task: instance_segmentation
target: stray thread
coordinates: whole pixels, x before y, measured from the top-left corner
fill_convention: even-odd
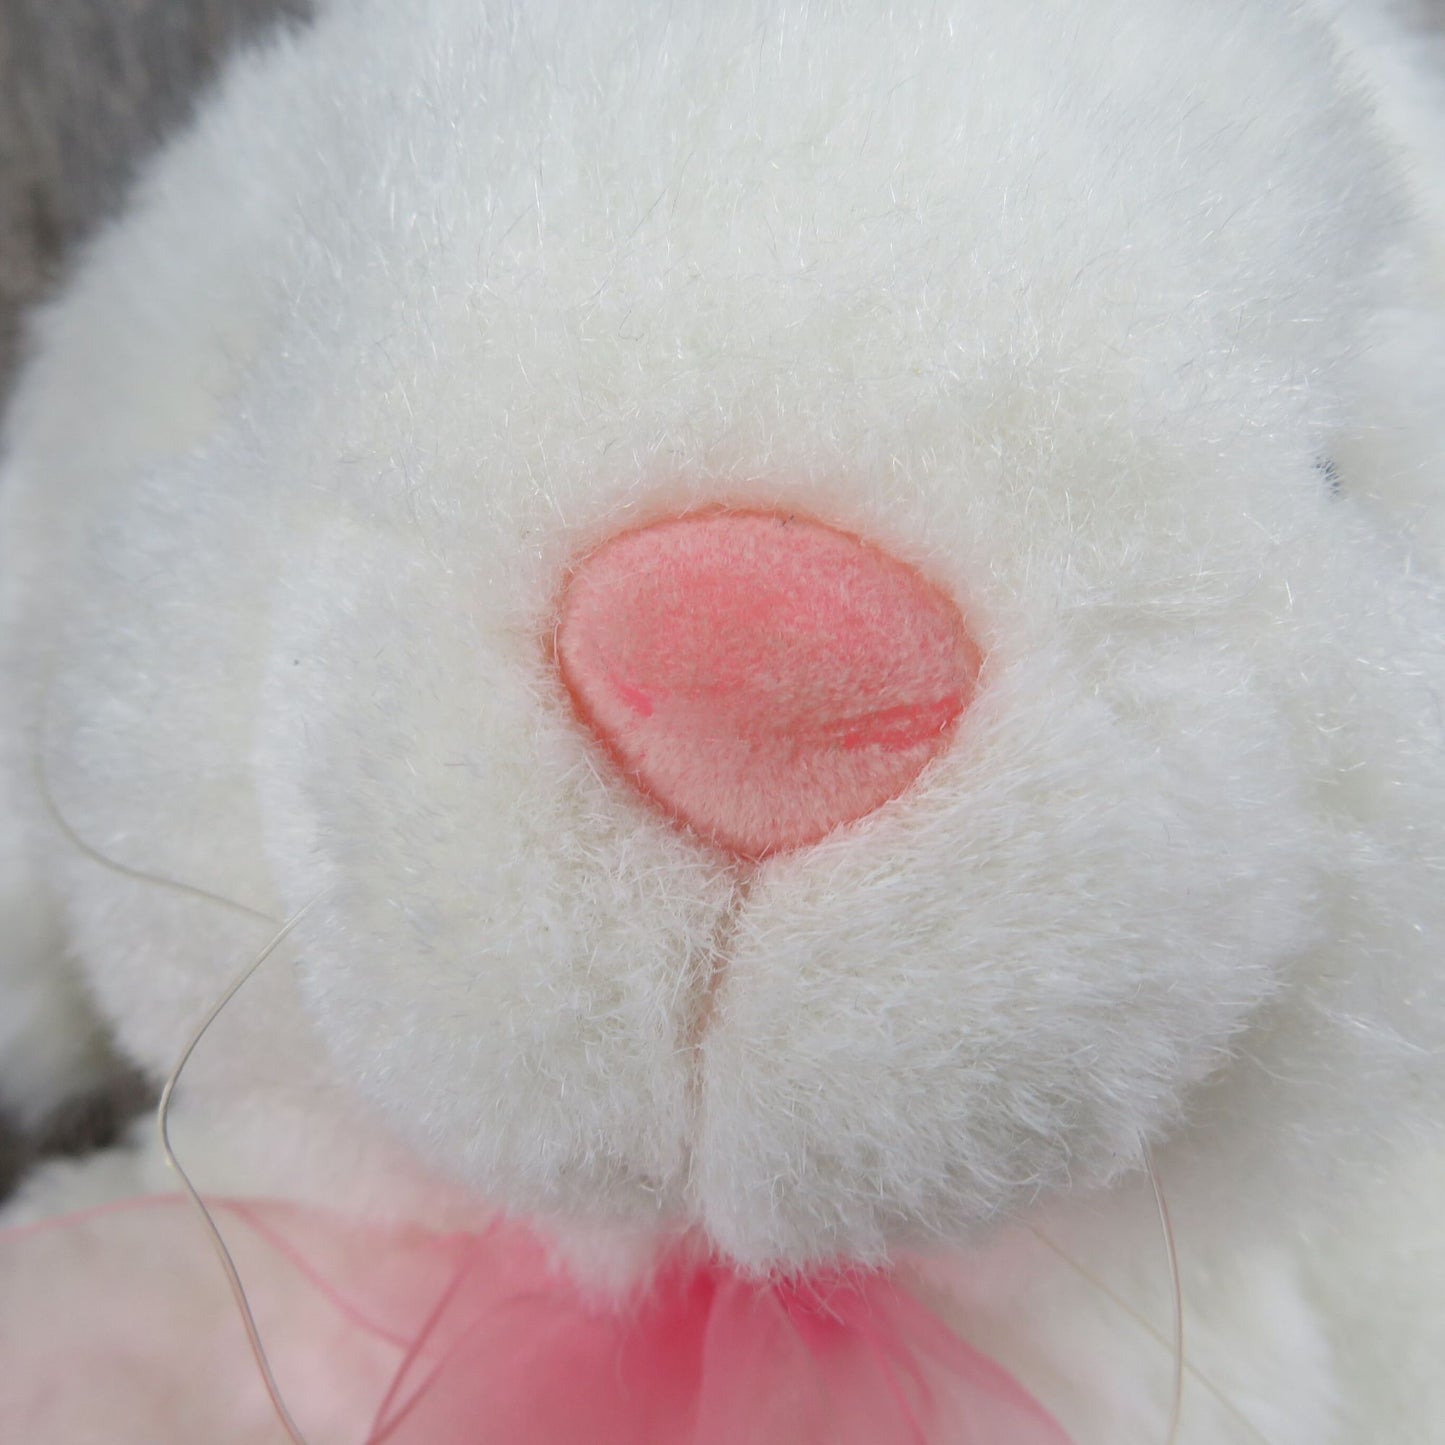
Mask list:
[[[1141,1149],[1156,1204],[1161,1230],[1165,1244],[1170,1277],[1173,1335],[1173,1373],[1169,1428],[1165,1438],[1165,1445],[1177,1445],[1182,1416],[1185,1350],[1182,1288],[1176,1242],[1171,1218],[1165,1194],[1147,1142],[1141,1138]]]
[[[175,1153],[169,1135],[169,1113],[173,1094],[183,1071],[199,1043],[220,1013],[305,917],[320,895],[314,896],[298,909],[232,982],[191,1035],[163,1087],[157,1108],[157,1129],[165,1160],[180,1181],[187,1199],[198,1212],[220,1262],[243,1323],[251,1351],[276,1414],[294,1445],[309,1445],[292,1416],[279,1389],[248,1298],[233,1257],[212,1214]]]
[[[210,902],[274,926],[278,920],[266,912],[195,885],[133,867],[107,856],[84,839],[71,824],[60,808],[51,790],[43,745],[37,745],[34,756],[34,775],[41,802],[51,820],[64,836],[77,850],[105,869],[134,880],[153,884],[178,893]],[[48,691],[42,703],[42,712],[48,705]]]
[[[1172,1399],[1166,1445],[1176,1445],[1182,1420],[1183,1379],[1186,1374],[1201,1387],[1244,1428],[1259,1445],[1273,1444],[1221,1388],[1189,1361],[1185,1347],[1182,1288],[1175,1237],[1165,1194],[1147,1146],[1141,1141],[1146,1170],[1150,1178],[1168,1254],[1171,1288],[1172,1338],[1167,1335],[1116,1290],[1034,1225],[1025,1226],[1035,1238],[1085,1282],[1104,1296],[1154,1340],[1170,1351],[1173,1364]]]

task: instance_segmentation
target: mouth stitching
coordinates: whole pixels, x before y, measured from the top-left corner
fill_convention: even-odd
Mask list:
[[[702,960],[694,986],[694,1000],[687,1019],[681,1046],[687,1060],[685,1132],[682,1143],[684,1177],[690,1180],[694,1173],[695,1148],[700,1126],[703,1103],[703,1048],[718,1007],[718,1001],[733,955],[733,948],[743,913],[750,901],[759,868],[757,864],[738,859],[735,865],[734,887],[728,904],[719,916]]]
[[[696,1002],[688,1022],[686,1046],[695,1056],[699,1054],[715,1013],[717,998],[732,957],[733,945],[743,912],[750,900],[757,870],[755,865],[742,865],[738,869],[730,901],[719,917],[706,951],[704,965],[706,972],[698,982]]]

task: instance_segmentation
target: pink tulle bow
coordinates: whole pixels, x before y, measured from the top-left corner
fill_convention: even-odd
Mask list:
[[[1005,1370],[966,1343],[885,1272],[837,1270],[782,1280],[755,1279],[707,1257],[689,1240],[672,1247],[649,1278],[622,1303],[604,1303],[576,1287],[531,1229],[502,1220],[474,1233],[442,1234],[366,1225],[296,1205],[231,1201],[212,1205],[233,1252],[287,1404],[312,1445],[1069,1445],[1062,1428]],[[0,1437],[73,1445],[88,1441],[246,1445],[283,1439],[202,1232],[177,1200],[151,1200],[0,1234]]]

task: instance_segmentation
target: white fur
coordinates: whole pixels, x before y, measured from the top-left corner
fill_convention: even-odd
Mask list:
[[[1411,223],[1411,194],[1442,198],[1424,141],[1411,180],[1315,21],[1273,3],[905,4],[495,5],[337,0],[314,28],[242,61],[48,315],[10,417],[0,515],[5,759],[26,841],[11,863],[17,908],[56,908],[99,1008],[130,1055],[160,1073],[266,925],[136,874],[202,887],[276,919],[314,898],[292,966],[279,963],[197,1058],[185,1112],[218,1181],[400,1213],[450,1214],[481,1197],[584,1228],[698,1225],[749,1266],[950,1243],[989,1258],[991,1230],[1048,1205],[1120,1281],[1141,1267],[1137,1169],[1152,1140],[1197,1258],[1185,1276],[1200,1359],[1270,1443],[1429,1439],[1408,1397],[1352,1377],[1353,1338],[1391,1313],[1315,1307],[1298,1240],[1391,1151],[1416,1150],[1439,1104],[1445,776],[1441,718],[1441,373],[1431,232]],[[566,561],[638,518],[714,501],[794,507],[876,538],[960,597],[989,658],[952,752],[876,815],[746,877],[654,816],[590,750],[547,663],[545,640]],[[965,1324],[991,1318],[1023,1375],[1052,1380],[1081,1441],[1152,1445],[1168,1373],[1059,1261],[1036,1293],[955,1287]],[[56,943],[6,939],[7,996],[64,974]],[[1193,1401],[1185,1441],[1246,1439],[1226,1406]],[[1370,1211],[1324,1225],[1368,1242]],[[1428,1290],[1396,1329],[1431,1328]],[[26,1210],[65,1203],[42,1178]]]

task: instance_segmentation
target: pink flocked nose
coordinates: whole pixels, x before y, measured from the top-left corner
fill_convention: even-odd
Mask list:
[[[662,521],[616,536],[582,559],[567,579],[556,638],[556,657],[575,706],[629,779],[679,824],[747,859],[808,844],[901,793],[947,742],[973,690],[980,656],[953,601],[909,566],[859,538],[816,521],[754,511],[713,511]]]

